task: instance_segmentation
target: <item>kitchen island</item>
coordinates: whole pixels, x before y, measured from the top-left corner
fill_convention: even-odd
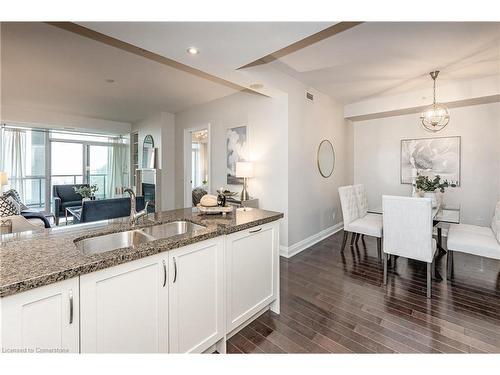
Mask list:
[[[0,248],[1,345],[4,350],[30,348],[59,349],[70,352],[202,352],[216,350],[224,353],[226,339],[270,307],[279,313],[279,221],[284,214],[264,210],[234,211],[225,217],[201,215],[191,208],[154,213],[132,228],[127,218],[3,236]],[[154,237],[147,237],[147,241],[115,250],[87,252],[77,245],[91,238],[95,246],[113,234],[135,231],[156,234],[164,223],[192,223],[193,229],[178,235]]]

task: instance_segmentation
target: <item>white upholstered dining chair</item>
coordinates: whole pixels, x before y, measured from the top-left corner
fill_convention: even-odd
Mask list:
[[[500,200],[496,206],[494,215],[490,227],[486,227],[467,224],[451,224],[448,232],[447,243],[447,270],[448,280],[453,279],[453,258],[454,252],[460,252],[488,258],[500,260]]]
[[[366,193],[363,185],[342,186],[338,189],[342,208],[344,229],[344,233],[341,251],[343,251],[345,247],[349,233],[351,233],[351,245],[362,235],[372,236],[377,238],[377,248],[380,259],[381,253],[382,223],[382,216],[380,215],[367,213],[367,206]]]
[[[430,198],[420,198],[393,196],[383,196],[383,215],[384,237],[383,246],[384,254],[383,258],[384,270],[384,285],[387,285],[387,263],[389,254],[425,262],[427,263],[427,298],[431,298],[433,266],[434,259],[436,251],[436,240],[432,238],[433,230],[432,203]]]

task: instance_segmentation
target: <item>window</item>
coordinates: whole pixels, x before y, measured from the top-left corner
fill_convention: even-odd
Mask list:
[[[88,180],[91,185],[95,185],[99,188],[96,193],[96,197],[101,198],[105,198],[108,192],[108,188],[107,184],[109,179],[111,165],[109,165],[110,146],[102,146],[90,145],[88,149],[88,160],[89,160],[87,168],[88,174]]]
[[[3,127],[1,137],[1,161],[0,170],[7,172],[9,179],[10,187],[16,189],[22,196],[25,204],[29,207],[38,208],[44,208],[46,199],[46,175],[45,171],[46,151],[46,140],[45,133],[26,129],[12,129]]]
[[[46,157],[45,153],[46,138],[44,133],[40,132],[28,131],[27,136],[27,149],[26,160],[27,164],[25,182],[25,204],[29,207],[34,207],[41,208],[45,206],[45,180],[46,176],[45,171],[45,163]]]
[[[97,199],[113,197],[116,191],[120,191],[129,184],[129,163],[127,142],[126,138],[97,135],[2,126],[0,134],[0,170],[7,172],[11,187],[18,190],[25,204],[30,207],[51,210],[53,185],[89,183],[98,187],[96,195]]]
[[[50,145],[51,147],[51,198],[53,198],[52,194],[54,185],[76,184],[80,184],[84,182],[83,173],[83,145],[79,143],[56,142],[52,141]]]

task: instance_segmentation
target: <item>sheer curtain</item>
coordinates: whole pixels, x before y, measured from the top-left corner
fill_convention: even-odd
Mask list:
[[[16,189],[19,193],[23,201],[25,198],[25,187],[24,189],[26,173],[26,132],[19,129],[4,129],[2,131],[2,146],[1,151],[0,169],[8,174],[11,188]]]
[[[113,197],[117,195],[117,191],[121,191],[123,187],[129,186],[128,175],[128,145],[120,140],[113,140],[114,143],[108,148],[108,168],[107,173],[109,182],[107,188],[108,191],[106,192],[108,197]]]

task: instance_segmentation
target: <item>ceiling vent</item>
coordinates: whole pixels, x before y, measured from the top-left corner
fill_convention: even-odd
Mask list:
[[[312,101],[314,100],[314,98],[313,94],[309,93],[311,92],[306,92],[306,98]]]

